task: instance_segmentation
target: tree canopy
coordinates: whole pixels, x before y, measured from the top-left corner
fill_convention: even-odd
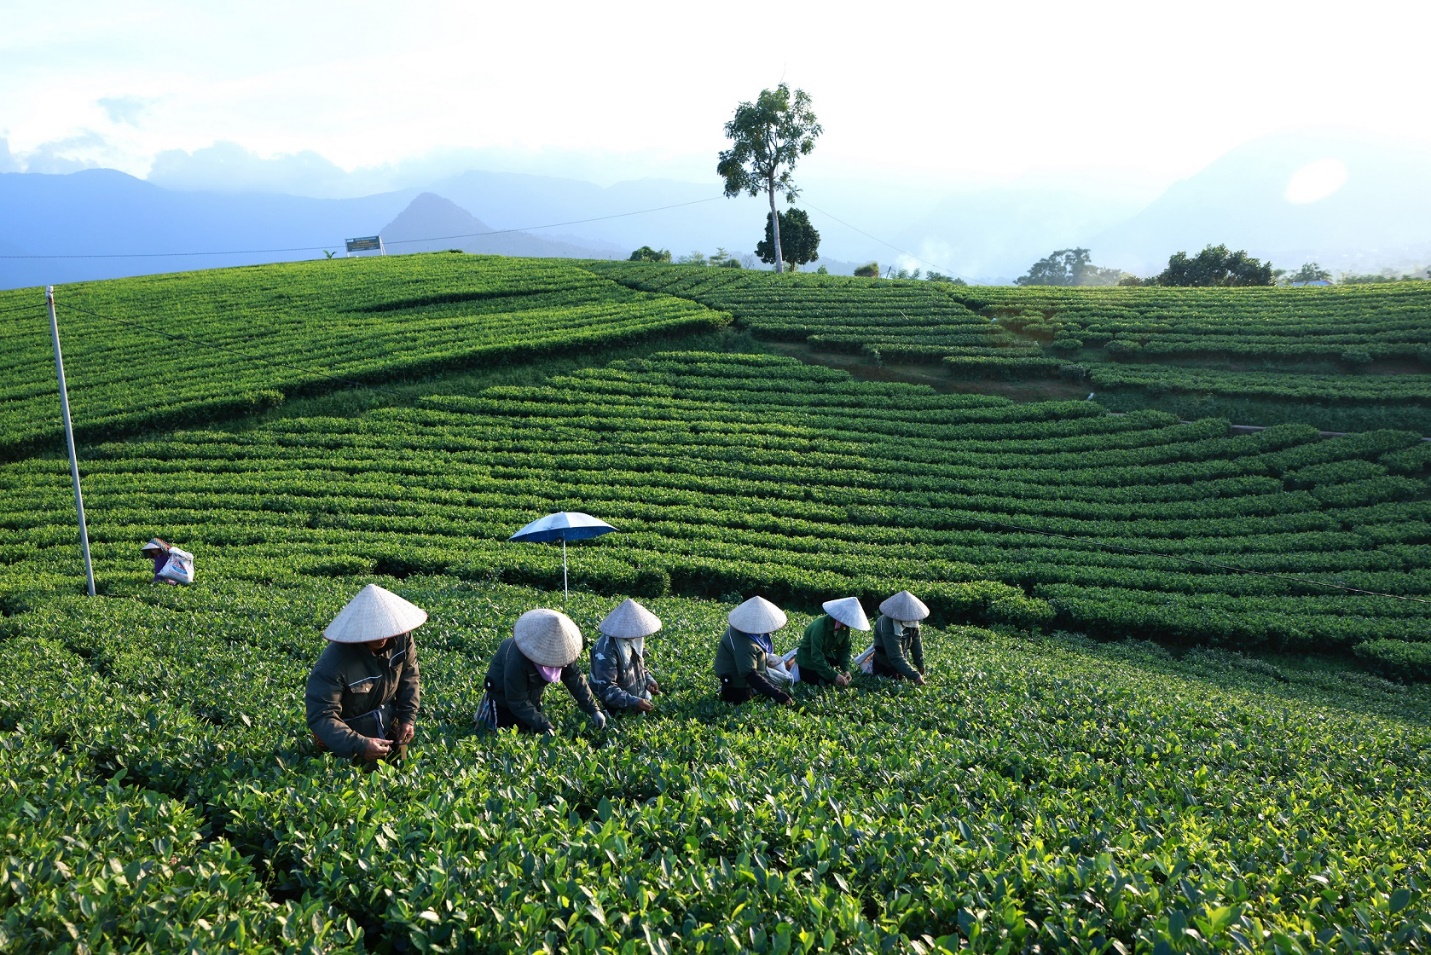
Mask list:
[[[1207,287],[1212,286],[1261,286],[1272,285],[1274,281],[1272,263],[1264,263],[1242,250],[1231,252],[1226,245],[1209,246],[1190,259],[1185,252],[1176,252],[1169,260],[1168,267],[1156,279],[1157,284],[1167,286]]]
[[[799,270],[797,266],[818,260],[819,232],[813,228],[805,211],[794,208],[767,218],[765,238],[756,245],[756,255],[765,263],[774,263],[776,259],[776,248],[772,221],[778,218],[778,227],[782,242],[780,249],[784,263],[790,266],[792,270]]]
[[[669,250],[656,250],[648,246],[643,246],[631,254],[628,260],[632,262],[648,262],[667,263],[671,262],[671,254]]]
[[[1084,247],[1056,251],[1035,263],[1026,274],[1014,280],[1019,285],[1064,286],[1097,286],[1114,285],[1119,281],[1121,274],[1118,269],[1102,268],[1091,263],[1089,250]]]
[[[1304,263],[1296,272],[1284,273],[1282,277],[1290,284],[1305,284],[1321,282],[1330,282],[1332,275],[1330,271],[1321,267],[1317,262]]]
[[[799,192],[793,181],[793,171],[798,159],[811,153],[823,130],[811,108],[809,96],[802,90],[791,91],[784,82],[774,90],[763,90],[755,102],[741,102],[723,131],[733,145],[720,153],[717,171],[725,180],[724,194],[730,198],[745,192],[752,196],[767,194],[771,216],[777,215],[775,200],[777,191],[792,203]],[[773,236],[775,271],[783,271],[783,262],[788,261],[781,248],[780,222],[776,219]]]

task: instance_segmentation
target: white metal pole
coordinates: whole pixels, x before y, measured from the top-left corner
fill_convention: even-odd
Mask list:
[[[57,321],[53,286],[47,286],[46,296],[51,326],[60,397],[77,513],[89,597],[96,593],[76,455]]]
[[[564,603],[569,597],[568,583],[567,576],[567,563],[566,540],[563,536],[562,540],[563,552],[563,573],[564,595]]]

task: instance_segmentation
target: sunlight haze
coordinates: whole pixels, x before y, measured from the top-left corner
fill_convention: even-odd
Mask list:
[[[0,161],[12,171],[59,172],[100,164],[144,177],[163,153],[173,161],[220,143],[235,144],[250,157],[293,165],[293,190],[333,195],[395,186],[485,160],[485,166],[609,182],[643,175],[713,183],[723,124],[737,103],[782,80],[809,91],[826,133],[804,168],[812,176],[847,179],[905,177],[947,187],[1066,173],[1144,198],[1257,135],[1332,124],[1427,141],[1431,133],[1416,117],[1423,107],[1426,7],[1383,4],[1204,4],[1196,8],[1135,4],[913,5],[880,12],[866,5],[822,7],[764,31],[758,16],[726,16],[682,5],[644,14],[627,7],[557,4],[480,9],[458,3],[312,5],[261,2],[215,11],[173,2],[85,3],[11,8],[0,44],[0,134],[9,144]],[[343,171],[375,170],[347,185],[324,184],[319,156]]]

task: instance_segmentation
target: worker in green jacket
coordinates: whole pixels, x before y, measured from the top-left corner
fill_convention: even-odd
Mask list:
[[[720,696],[723,701],[738,704],[747,701],[754,692],[783,705],[793,704],[793,698],[773,683],[770,667],[782,665],[779,657],[774,654],[771,634],[787,624],[787,617],[777,606],[761,597],[752,597],[730,612],[728,616],[729,625],[718,644],[714,666],[720,685]]]
[[[901,591],[882,602],[879,607],[881,613],[874,626],[873,672],[877,675],[908,680],[918,685],[925,684],[925,660],[919,622],[929,615],[929,608],[909,591]]]
[[[428,618],[426,612],[380,586],[369,584],[346,605],[324,632],[328,644],[309,675],[305,695],[307,723],[319,748],[343,757],[372,761],[403,757],[415,731],[415,721],[420,703],[420,678],[416,649],[411,632]]]
[[[872,628],[857,597],[849,597],[823,602],[822,607],[825,613],[815,618],[805,630],[795,656],[799,682],[820,686],[828,685],[847,686],[851,681],[850,671],[852,630],[868,631]]]

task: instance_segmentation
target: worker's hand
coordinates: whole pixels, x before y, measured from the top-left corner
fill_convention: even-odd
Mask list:
[[[389,740],[377,738],[365,738],[364,748],[360,755],[367,760],[374,761],[381,759],[389,754],[393,745]]]
[[[658,695],[662,692],[655,681],[651,681],[648,685],[649,691],[652,695]]]
[[[921,674],[916,676],[913,682],[917,685],[922,686],[926,684],[925,677]]]
[[[836,675],[835,681],[838,686],[843,687],[848,686],[851,680],[849,673],[840,673]]]
[[[605,714],[599,710],[592,714],[591,719],[593,726],[598,730],[604,729],[607,723],[607,718]]]
[[[392,732],[392,739],[398,745],[402,745],[409,742],[414,738],[415,732],[415,725],[411,722],[401,721],[394,726]]]
[[[651,712],[655,708],[653,703],[651,701],[639,698],[636,704],[636,709],[640,712],[644,713]]]

